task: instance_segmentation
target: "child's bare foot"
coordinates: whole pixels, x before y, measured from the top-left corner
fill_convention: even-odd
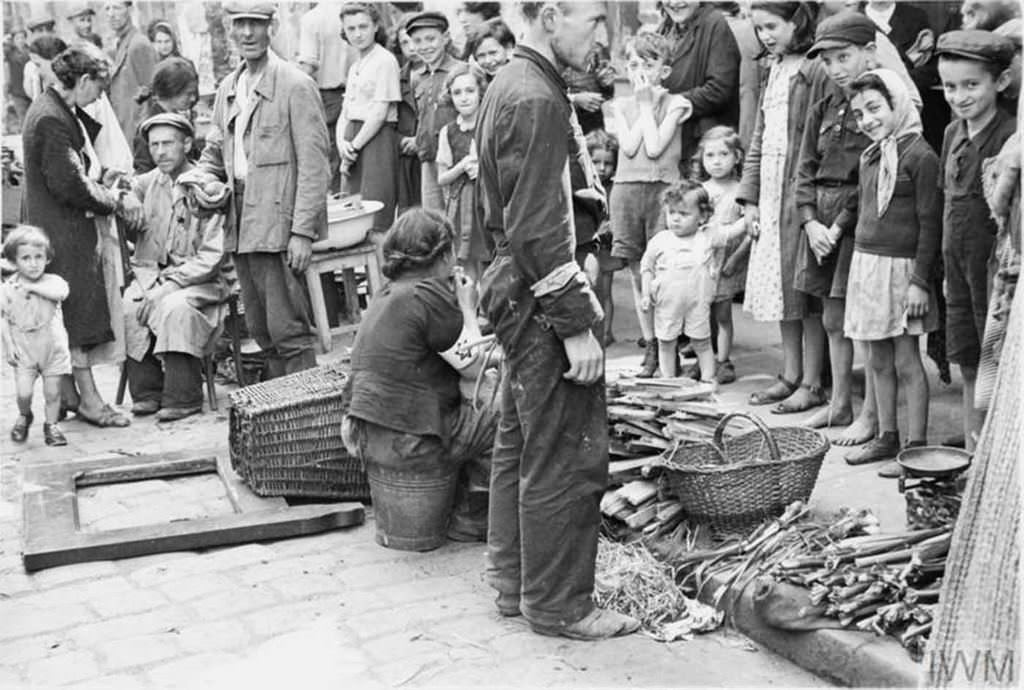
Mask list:
[[[874,438],[877,430],[877,421],[871,416],[861,414],[838,436],[832,441],[834,445],[843,446],[852,446],[864,444]]]
[[[853,416],[852,407],[848,406],[839,409],[833,408],[831,403],[818,411],[803,422],[803,426],[815,429],[821,428],[844,427],[850,425],[853,421]]]

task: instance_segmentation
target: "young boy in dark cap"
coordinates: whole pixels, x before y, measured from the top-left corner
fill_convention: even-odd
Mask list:
[[[457,113],[453,105],[445,96],[444,82],[453,68],[462,63],[451,56],[449,52],[450,39],[448,19],[441,12],[429,11],[416,14],[406,22],[406,30],[421,61],[420,66],[411,70],[410,81],[418,111],[418,122],[416,136],[416,146],[421,165],[421,205],[428,209],[443,212],[445,207],[443,191],[438,182],[436,159],[439,131],[447,124],[456,119]]]
[[[1000,95],[1010,84],[1009,68],[1015,49],[1009,39],[987,31],[963,30],[945,33],[938,39],[939,73],[945,97],[955,118],[946,129],[941,154],[942,175],[940,183],[944,191],[943,246],[947,308],[947,352],[949,361],[959,365],[963,379],[964,443],[969,450],[974,446],[974,435],[980,432],[984,415],[974,408],[974,390],[988,302],[988,265],[997,228],[991,217],[983,194],[982,165],[986,159],[996,156],[1015,129],[1014,119],[999,105]]]

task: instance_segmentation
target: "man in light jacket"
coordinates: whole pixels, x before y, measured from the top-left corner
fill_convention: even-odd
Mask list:
[[[131,20],[132,2],[118,1],[108,1],[104,7],[109,25],[116,35],[116,44],[112,54],[112,65],[110,76],[109,97],[126,140],[132,141],[140,120],[141,106],[135,100],[141,88],[150,86],[156,68],[157,60],[156,52],[146,36],[135,27]]]

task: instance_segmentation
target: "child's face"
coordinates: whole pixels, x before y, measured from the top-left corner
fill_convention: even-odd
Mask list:
[[[996,103],[999,92],[1006,88],[1008,81],[1007,71],[1003,72],[997,80],[981,62],[963,59],[950,59],[944,56],[939,59],[939,73],[946,101],[950,106],[955,117],[971,122],[986,118],[997,107]]]
[[[706,142],[703,148],[702,163],[704,168],[710,177],[717,180],[733,177],[737,161],[736,153],[721,138]]]
[[[796,28],[794,24],[771,12],[761,9],[754,9],[751,13],[751,18],[758,38],[768,51],[777,56],[785,55],[793,39]]]
[[[487,37],[480,42],[475,51],[474,57],[477,62],[484,71],[493,76],[497,71],[501,67],[508,62],[508,54],[504,46],[495,39],[491,37]]]
[[[661,58],[641,57],[635,52],[631,50],[627,54],[626,70],[630,80],[634,85],[642,77],[646,83],[653,85],[660,85],[665,78],[670,74],[671,70]]]
[[[612,153],[606,149],[600,148],[591,150],[590,154],[595,170],[602,182],[606,182],[611,178],[614,173],[616,162]]]
[[[472,75],[468,74],[464,74],[457,77],[451,82],[450,93],[455,108],[458,113],[464,116],[470,116],[476,113],[480,103],[481,96],[478,83]]]
[[[680,202],[666,206],[666,228],[678,237],[686,237],[696,233],[705,219],[702,214],[693,192],[684,196],[686,197]]]
[[[30,281],[36,281],[40,279],[44,273],[48,262],[46,249],[38,245],[25,244],[18,247],[15,258],[15,265],[20,275],[24,278]]]
[[[896,122],[896,116],[883,93],[873,89],[869,89],[855,94],[850,101],[854,116],[860,129],[873,141],[879,141],[883,139],[894,131]]]
[[[434,65],[440,62],[447,44],[447,33],[435,28],[418,28],[411,35],[414,48],[422,61],[428,65]]]
[[[874,43],[867,46],[850,45],[821,51],[819,56],[827,74],[834,83],[841,88],[846,88],[859,76],[869,68],[869,64],[874,55]]]

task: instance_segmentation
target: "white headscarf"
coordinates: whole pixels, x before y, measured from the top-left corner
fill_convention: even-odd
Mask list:
[[[894,71],[879,68],[865,73],[876,75],[881,80],[888,91],[895,116],[895,125],[893,131],[882,140],[871,144],[862,155],[862,160],[868,160],[877,149],[880,154],[880,160],[877,184],[877,200],[879,216],[883,215],[887,209],[893,195],[898,169],[898,142],[908,137],[922,134],[922,126],[920,116],[902,79]]]

